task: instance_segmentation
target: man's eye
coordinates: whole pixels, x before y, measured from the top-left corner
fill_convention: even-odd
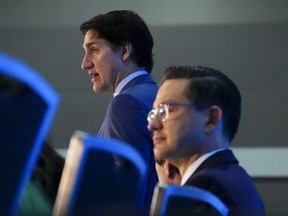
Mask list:
[[[168,109],[168,111],[169,113],[174,111],[175,109],[175,107],[170,106]]]
[[[92,55],[93,54],[99,53],[98,52],[99,50],[95,48],[91,48]]]

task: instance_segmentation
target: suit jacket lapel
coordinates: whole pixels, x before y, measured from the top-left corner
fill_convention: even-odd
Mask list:
[[[154,80],[152,79],[151,75],[147,74],[143,74],[145,75],[141,75],[136,77],[130,81],[125,85],[121,91],[121,92],[131,87],[131,86],[136,85],[142,83],[152,83],[156,84]]]

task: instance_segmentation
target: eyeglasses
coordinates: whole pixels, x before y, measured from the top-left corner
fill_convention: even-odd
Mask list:
[[[148,123],[151,123],[154,118],[157,117],[162,122],[166,121],[168,119],[170,110],[170,106],[179,106],[192,107],[205,108],[209,106],[201,104],[182,103],[160,103],[158,107],[151,110],[148,114],[147,119]]]

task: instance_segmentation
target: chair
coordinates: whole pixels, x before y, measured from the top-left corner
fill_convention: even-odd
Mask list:
[[[229,210],[221,200],[217,197],[211,193],[202,189],[194,187],[187,186],[169,185],[161,183],[158,183],[155,188],[150,211],[150,216],[166,216],[179,215],[183,216],[194,215],[218,215],[227,216]]]
[[[25,64],[9,56],[0,53],[0,121],[1,143],[0,172],[1,170],[0,185],[0,209],[1,215],[15,215],[25,187],[30,177],[47,134],[57,109],[59,99],[58,95],[46,81],[34,70]]]
[[[76,215],[133,215],[140,212],[142,197],[139,196],[141,190],[146,180],[146,165],[138,152],[129,145],[117,140],[102,138],[78,131],[72,135],[67,154],[66,160],[53,211],[53,216]]]

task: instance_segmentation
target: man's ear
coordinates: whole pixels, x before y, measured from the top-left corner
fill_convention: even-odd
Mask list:
[[[131,43],[127,42],[125,42],[124,44],[123,42],[122,49],[122,60],[125,61],[128,59],[132,52],[133,47],[132,47]]]
[[[223,115],[222,109],[218,106],[214,105],[210,107],[207,112],[207,117],[205,131],[208,132],[212,131],[218,125],[222,119],[222,113]]]

